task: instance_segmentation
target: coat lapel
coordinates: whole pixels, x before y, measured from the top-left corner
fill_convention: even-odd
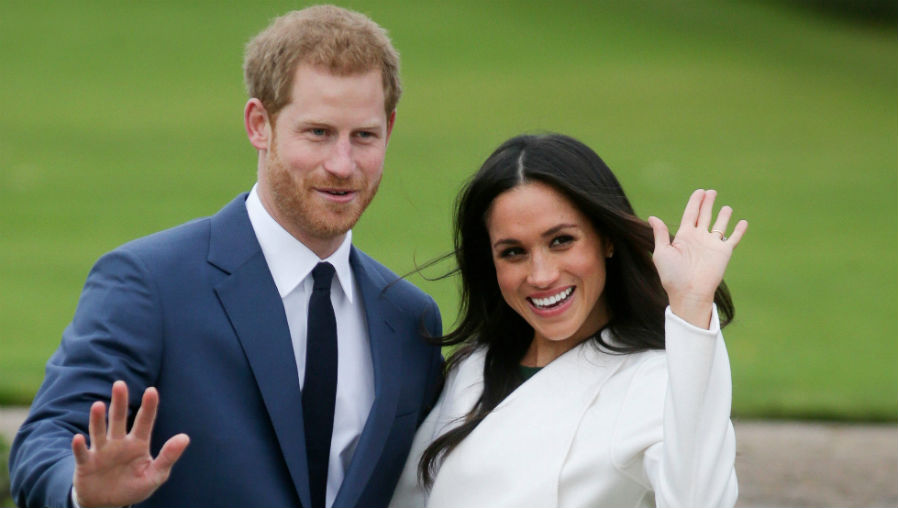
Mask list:
[[[366,265],[371,262],[353,246],[350,256],[350,261],[364,304],[374,370],[375,398],[357,447],[336,498],[334,506],[355,506],[381,456],[396,413],[400,386],[402,358],[400,346],[393,323],[400,319],[398,308],[383,294],[383,290],[390,281],[386,281]]]
[[[295,488],[303,505],[310,506],[307,465],[299,383],[291,339],[282,303],[246,212],[244,193],[212,218],[209,262],[229,274],[214,289],[238,337],[256,380]]]

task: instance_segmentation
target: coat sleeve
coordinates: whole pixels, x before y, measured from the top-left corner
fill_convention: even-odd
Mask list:
[[[161,310],[155,288],[144,266],[136,256],[122,249],[102,257],[89,274],[72,321],[63,334],[60,346],[47,362],[45,378],[32,404],[30,413],[17,434],[10,452],[10,469],[11,491],[18,506],[69,506],[74,467],[71,443],[74,434],[81,433],[87,436],[90,405],[98,399],[108,403],[112,383],[120,378],[128,384],[132,418],[145,388],[152,385],[157,373],[161,355]]]
[[[715,306],[709,330],[698,328],[682,320],[667,309],[665,331],[666,335],[667,385],[663,413],[663,439],[649,447],[645,452],[644,469],[653,489],[657,506],[712,507],[731,507],[735,505],[738,492],[734,463],[735,457],[735,436],[730,416],[732,386],[729,362]]]

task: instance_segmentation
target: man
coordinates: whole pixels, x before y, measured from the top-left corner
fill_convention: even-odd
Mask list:
[[[243,117],[250,142],[258,151],[258,183],[215,215],[131,242],[102,257],[89,274],[76,313],[48,367],[45,380],[14,443],[10,459],[13,495],[20,506],[118,506],[136,504],[171,506],[380,506],[388,503],[417,426],[436,396],[441,379],[441,356],[421,335],[441,333],[439,312],[433,300],[352,246],[350,230],[377,191],[399,96],[398,56],[381,28],[363,15],[330,6],[318,6],[281,16],[247,45],[244,67],[249,96]],[[105,403],[111,388],[108,422]]]

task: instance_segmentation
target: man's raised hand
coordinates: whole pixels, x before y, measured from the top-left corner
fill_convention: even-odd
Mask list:
[[[177,434],[166,441],[155,460],[150,453],[150,440],[159,402],[158,392],[152,387],[146,389],[130,432],[127,431],[128,402],[128,390],[124,381],[117,381],[113,384],[107,424],[105,403],[97,401],[90,407],[89,432],[91,444],[88,449],[85,437],[79,433],[72,439],[72,449],[75,459],[73,482],[77,503],[84,508],[100,506],[126,506],[145,500],[168,479],[172,467],[190,443],[187,434]]]

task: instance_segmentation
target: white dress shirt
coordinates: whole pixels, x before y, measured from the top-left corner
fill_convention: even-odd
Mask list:
[[[293,346],[300,386],[304,383],[306,359],[308,306],[313,286],[311,272],[319,262],[326,261],[334,266],[338,283],[331,284],[331,298],[337,323],[338,365],[334,425],[331,443],[326,496],[326,506],[332,506],[350,463],[374,400],[373,366],[364,307],[349,261],[351,246],[351,231],[347,233],[342,245],[329,257],[323,260],[279,225],[264,207],[254,186],[245,203],[249,218],[284,306]]]

